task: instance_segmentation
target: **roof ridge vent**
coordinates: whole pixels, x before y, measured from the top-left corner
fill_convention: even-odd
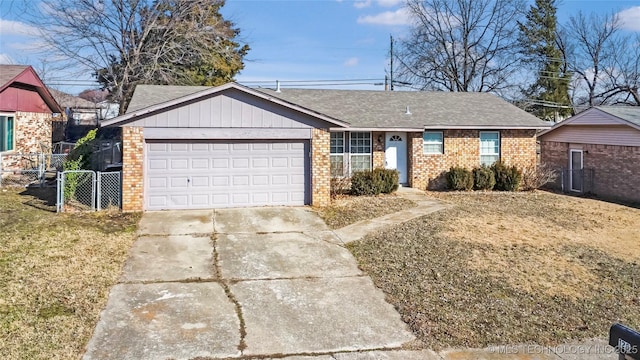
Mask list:
[[[280,82],[279,80],[276,80],[276,88],[275,92],[277,93],[281,93]]]
[[[405,115],[412,115],[411,111],[410,110],[409,106],[406,106],[406,110]]]

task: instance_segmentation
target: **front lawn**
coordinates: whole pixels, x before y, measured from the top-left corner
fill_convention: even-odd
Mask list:
[[[135,214],[107,213],[79,213],[57,214],[51,211],[56,208],[39,199],[43,194],[50,198],[53,194],[45,194],[41,191],[20,189],[0,189],[0,359],[73,359],[81,356],[107,300],[108,292],[119,276],[128,250],[133,242],[139,216]],[[24,192],[38,192],[37,196],[25,195]]]
[[[406,209],[417,206],[414,202],[394,194],[383,194],[375,196],[342,196],[332,200],[332,205],[318,209],[319,214],[330,228],[337,229],[354,223],[363,220],[367,220]]]
[[[640,210],[610,203],[543,192],[523,193],[452,193],[428,193],[454,206],[449,208],[370,235],[348,246],[358,260],[361,267],[387,295],[388,301],[394,305],[419,339],[428,347],[437,349],[445,347],[484,347],[490,345],[525,343],[552,345],[567,341],[607,336],[610,325],[618,321],[635,328],[640,327]]]

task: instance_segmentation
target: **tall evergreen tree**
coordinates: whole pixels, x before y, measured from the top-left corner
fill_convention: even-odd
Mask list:
[[[558,37],[556,13],[556,0],[536,0],[534,5],[531,5],[524,23],[518,22],[522,51],[527,63],[531,64],[536,70],[538,75],[536,81],[524,92],[527,97],[536,101],[531,108],[533,114],[545,120],[555,120],[559,117],[563,118],[571,114],[569,91],[569,85],[573,74],[568,69],[565,52]]]

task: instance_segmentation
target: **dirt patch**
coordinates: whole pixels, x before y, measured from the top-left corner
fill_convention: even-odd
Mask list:
[[[0,359],[62,359],[79,358],[92,333],[101,311],[105,306],[109,289],[116,282],[129,249],[134,240],[139,215],[114,212],[59,214],[52,212],[48,194],[17,189],[0,189],[0,286]]]
[[[410,208],[415,207],[415,203],[394,194],[383,194],[376,196],[342,196],[333,200],[331,205],[317,210],[319,214],[331,229],[337,229],[354,223],[358,221],[370,219]]]
[[[566,341],[606,336],[610,325],[617,320],[640,329],[640,281],[640,210],[615,204],[542,192],[527,193],[429,193],[434,197],[454,205],[448,209],[416,219],[348,245],[363,268],[385,292],[417,336],[429,347],[438,348],[451,346],[480,347],[503,344],[530,343],[552,345]]]

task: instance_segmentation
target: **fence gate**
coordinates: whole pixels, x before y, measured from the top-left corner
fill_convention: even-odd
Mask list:
[[[89,170],[74,170],[72,171],[64,171],[58,173],[57,184],[57,201],[56,203],[58,212],[73,211],[89,211],[100,210],[112,207],[121,208],[121,172],[96,172]]]

